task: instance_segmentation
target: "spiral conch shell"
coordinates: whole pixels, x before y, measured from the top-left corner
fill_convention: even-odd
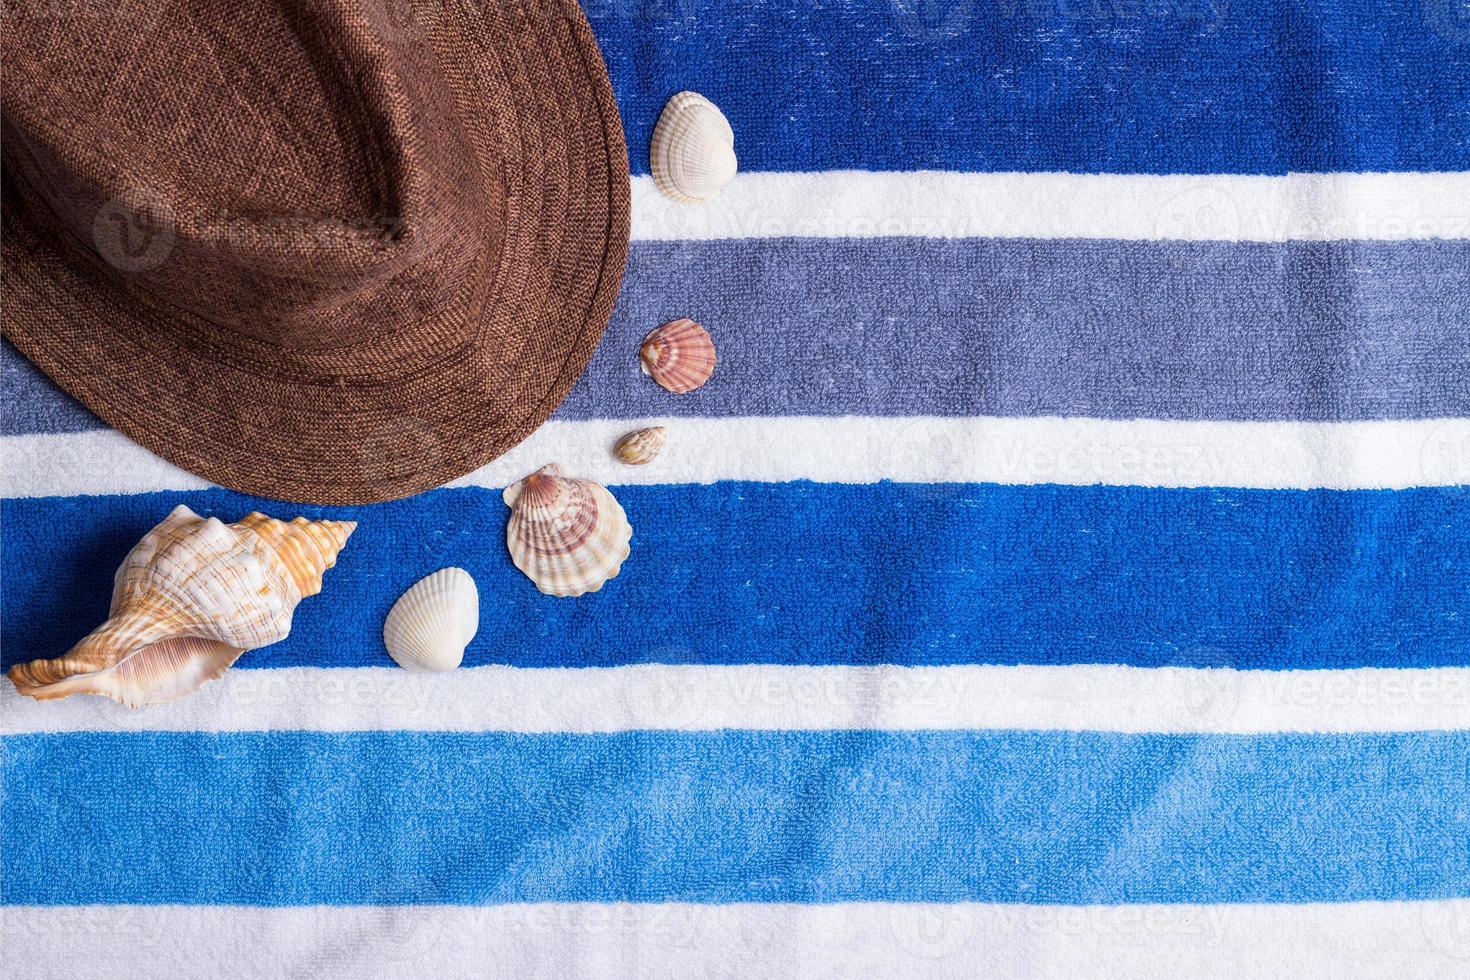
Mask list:
[[[606,581],[616,576],[629,553],[632,529],[621,506],[606,488],[592,481],[565,477],[554,462],[507,488],[502,498],[512,511],[507,528],[507,545],[516,566],[544,593],[559,596],[576,596],[599,589]]]
[[[324,570],[332,567],[356,522],[295,520],[287,523],[254,512],[233,525],[200,516],[181,504],[141,539],[125,558],[115,577],[109,619],[61,657],[18,664],[8,674],[19,692],[43,701],[81,693],[104,695],[132,707],[178,699],[223,674],[242,652],[280,641],[289,633],[295,608],[301,599],[321,591]]]
[[[650,147],[650,167],[657,188],[670,198],[687,203],[699,203],[714,197],[736,174],[738,167],[732,128],[724,115],[712,102],[695,92],[685,91],[674,95],[665,106],[655,126]]]
[[[667,441],[667,430],[663,425],[633,431],[620,438],[614,448],[614,453],[621,461],[630,465],[645,465],[658,456]]]
[[[640,359],[642,370],[668,391],[678,394],[686,394],[700,388],[711,377],[716,365],[716,353],[711,335],[698,322],[686,318],[665,323],[646,336],[640,347]]]

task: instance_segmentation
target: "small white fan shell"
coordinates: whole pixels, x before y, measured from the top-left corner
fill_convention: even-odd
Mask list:
[[[734,178],[738,169],[733,132],[727,119],[717,106],[698,93],[686,91],[679,93],[669,100],[656,123],[650,147],[650,167],[657,189],[672,199],[688,203],[697,203],[711,199]]]
[[[466,647],[478,630],[479,604],[477,587],[469,573],[458,567],[449,567],[434,573],[421,580],[404,593],[389,612],[383,627],[383,639],[390,656],[405,669],[416,671],[451,671],[460,665]]]

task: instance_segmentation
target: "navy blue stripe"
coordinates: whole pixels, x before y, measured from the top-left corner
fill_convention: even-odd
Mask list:
[[[5,739],[5,780],[22,791],[4,795],[3,901],[8,904],[167,903],[278,905],[577,901],[702,902],[969,901],[1086,904],[1346,901],[1470,897],[1470,733],[1345,736],[1182,736],[1049,732],[726,732],[562,735],[379,733],[83,734]]]
[[[1219,243],[881,239],[873,240],[782,239],[750,241],[639,243],[632,249],[625,288],[608,331],[587,372],[557,414],[564,419],[665,415],[1055,415],[1124,418],[1349,420],[1470,415],[1470,242]],[[672,398],[630,368],[638,342],[652,326],[683,314],[698,317],[715,331],[721,366],[711,383],[690,397]],[[0,353],[0,379],[7,402],[0,427],[5,433],[78,431],[101,425],[6,346]]]
[[[557,413],[560,418],[612,418],[666,415],[1056,415],[1130,419],[1337,420],[1470,416],[1470,242],[1230,243],[917,239],[787,240],[643,243],[634,249],[618,310],[586,373]],[[721,360],[711,383],[691,396],[673,399],[629,370],[633,351],[650,326],[678,316],[693,316],[712,328]]]
[[[616,665],[641,662],[830,664],[1097,663],[1264,668],[1414,667],[1470,664],[1470,488],[1341,492],[1038,486],[761,484],[731,483],[615,488],[636,530],[623,574],[596,594],[568,600],[542,596],[511,566],[502,541],[506,510],[493,489],[442,490],[382,506],[322,510],[253,499],[227,491],[16,500],[3,502],[3,651],[5,664],[60,653],[103,619],[114,567],[142,533],[178,503],[234,520],[256,506],[285,518],[295,513],[352,515],[362,523],[320,595],[301,604],[291,638],[243,657],[241,667],[390,665],[379,636],[390,603],[415,579],[448,564],[468,568],[480,585],[484,615],[464,662],[544,666]]]
[[[1470,169],[1470,25],[1452,0],[1185,0],[1084,2],[1019,0],[590,0],[586,6],[606,56],[637,172],[646,172],[648,139],[663,101],[681,89],[696,88],[717,102],[730,117],[745,170],[920,169],[1174,173]]]
[[[45,375],[22,355],[7,339],[0,343],[0,435],[15,435],[37,433],[70,433],[105,428],[105,424],[78,402],[60,389]]]

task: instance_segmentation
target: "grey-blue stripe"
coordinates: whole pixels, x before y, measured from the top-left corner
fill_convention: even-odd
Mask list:
[[[890,238],[886,239],[785,239],[636,243],[617,313],[585,376],[557,414],[565,419],[658,415],[1053,415],[1116,418],[1342,420],[1470,415],[1470,242],[1352,242],[1226,243]],[[637,343],[650,328],[677,316],[695,317],[712,329],[719,351],[719,367],[710,385],[688,396],[674,396],[635,376]],[[100,424],[42,378],[7,345],[2,359],[6,433],[85,430]]]

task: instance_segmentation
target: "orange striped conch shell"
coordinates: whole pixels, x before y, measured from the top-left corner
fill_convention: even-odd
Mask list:
[[[544,593],[559,596],[576,596],[599,589],[608,580],[616,576],[630,551],[631,527],[621,506],[606,488],[592,481],[564,477],[558,465],[551,463],[506,489],[502,498],[512,511],[507,527],[507,545],[515,565]]]
[[[356,525],[349,521],[279,521],[255,512],[234,525],[199,516],[181,504],[138,542],[117,570],[108,620],[60,657],[15,665],[8,673],[19,692],[44,701],[81,693],[104,695],[132,707],[175,700],[222,675],[244,651],[265,646],[287,637],[297,603],[321,590],[323,577]]]

